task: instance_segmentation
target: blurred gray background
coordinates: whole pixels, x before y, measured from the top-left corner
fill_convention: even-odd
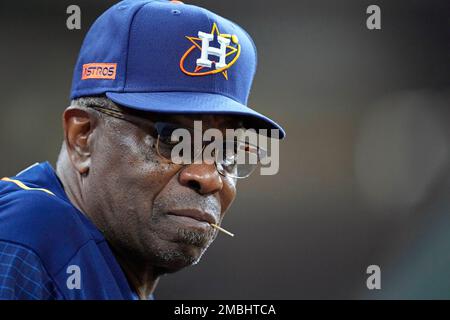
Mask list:
[[[256,175],[240,184],[238,198],[225,220],[224,226],[238,235],[233,239],[221,235],[199,265],[162,279],[156,293],[158,299],[329,299],[392,298],[450,298],[450,5],[448,1],[348,1],[316,0],[300,1],[216,0],[204,1],[190,0],[231,19],[247,29],[254,39],[259,50],[259,67],[250,104],[257,110],[274,118],[286,128],[288,137],[281,145],[281,171],[276,177],[265,177]],[[5,1],[0,2],[0,94],[0,176],[11,176],[32,163],[48,160],[54,165],[62,141],[61,112],[67,107],[73,67],[83,38],[94,19],[116,1]],[[66,27],[66,7],[75,3],[82,8],[82,31],[69,31]],[[380,5],[382,12],[382,30],[370,31],[366,28],[366,8],[371,4]],[[366,286],[366,268],[374,263],[382,269],[382,291],[369,291]]]

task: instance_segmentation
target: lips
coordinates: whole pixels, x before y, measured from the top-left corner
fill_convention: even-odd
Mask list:
[[[190,210],[185,209],[187,210],[173,210],[168,213],[168,215],[191,218],[200,222],[204,222],[210,224],[216,224],[216,218],[210,213],[204,211],[198,210],[194,210],[188,209]]]

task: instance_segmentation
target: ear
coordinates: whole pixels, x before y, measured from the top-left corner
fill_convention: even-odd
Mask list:
[[[66,147],[69,158],[76,169],[81,175],[86,175],[89,171],[91,159],[92,145],[92,141],[91,136],[95,127],[97,120],[94,116],[87,111],[76,107],[68,107],[63,114],[63,124]]]

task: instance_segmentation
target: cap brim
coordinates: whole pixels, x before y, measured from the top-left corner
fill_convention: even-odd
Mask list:
[[[285,138],[285,132],[282,127],[272,120],[267,117],[228,97],[219,94],[190,92],[161,92],[139,93],[129,93],[107,92],[106,96],[114,102],[125,107],[145,111],[174,114],[212,114],[235,115],[243,118],[247,128],[260,129],[279,129],[279,139]]]

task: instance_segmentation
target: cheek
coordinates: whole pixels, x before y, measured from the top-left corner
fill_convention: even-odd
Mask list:
[[[126,200],[121,206],[132,207],[146,206],[145,210],[152,205],[154,199],[178,170],[175,165],[169,164],[163,161],[159,156],[154,148],[155,141],[150,135],[146,134],[139,130],[123,130],[117,129],[113,138],[103,142],[103,145],[108,147],[100,148],[101,152],[92,161],[100,164],[103,168],[99,173],[105,176],[101,178],[111,184],[104,187],[109,188],[113,187],[119,195],[119,193],[129,195],[121,199]],[[129,201],[124,199],[133,199]]]
[[[131,182],[143,189],[147,197],[151,197],[151,201],[153,202],[155,198],[164,188],[174,175],[178,172],[179,168],[175,165],[168,163],[157,154],[155,147],[155,139],[148,135],[145,135],[128,144],[129,153],[126,158],[130,173],[129,177]]]
[[[223,188],[220,193],[220,197],[222,212],[222,218],[233,202],[236,196],[237,192],[236,186],[237,182],[236,179],[234,179],[227,177],[223,177]]]

